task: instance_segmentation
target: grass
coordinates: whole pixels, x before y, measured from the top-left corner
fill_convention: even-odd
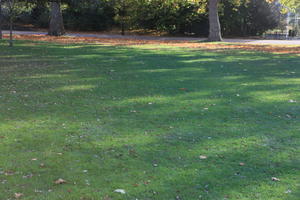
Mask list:
[[[257,52],[244,52],[238,51],[218,52],[163,46],[133,46],[69,45],[65,46],[57,44],[17,41],[15,48],[7,48],[6,43],[1,41],[0,49],[0,200],[15,199],[15,192],[24,194],[18,199],[31,200],[177,200],[216,200],[233,199],[249,200],[258,199],[265,200],[300,199],[300,104],[300,60],[298,56],[287,55],[283,56]],[[61,177],[68,183],[58,185],[53,182]],[[126,194],[115,193],[115,189],[124,189]],[[272,177],[280,178],[280,181],[272,181]]]

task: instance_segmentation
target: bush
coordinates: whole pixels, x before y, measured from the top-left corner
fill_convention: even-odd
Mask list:
[[[97,31],[101,30],[105,30],[111,28],[114,24],[114,20],[115,12],[113,6],[108,2],[104,1],[100,1],[97,3],[92,3],[88,2],[84,3],[70,5],[65,11],[64,9],[64,16],[65,26],[67,29],[78,30],[86,30],[90,31],[97,30]]]

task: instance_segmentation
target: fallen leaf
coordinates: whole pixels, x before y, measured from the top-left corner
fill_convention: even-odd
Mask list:
[[[53,183],[57,184],[61,184],[68,183],[63,179],[60,178]]]
[[[123,189],[117,189],[115,190],[114,191],[114,192],[124,194],[126,194],[126,191]]]
[[[6,176],[10,176],[14,175],[14,172],[9,170],[10,171],[5,171],[4,174]]]
[[[17,199],[22,197],[23,195],[24,197],[23,193],[15,193],[15,198]]]
[[[44,162],[43,164],[42,162],[39,166],[42,168],[46,167],[45,166]]]
[[[286,113],[286,117],[291,119],[293,117],[291,115],[287,114]]]
[[[33,176],[33,174],[27,174],[29,175],[24,175],[23,178],[25,179],[34,177]]]

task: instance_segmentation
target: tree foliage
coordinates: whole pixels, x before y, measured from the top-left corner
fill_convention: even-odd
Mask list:
[[[67,29],[74,30],[102,31],[111,29],[115,27],[125,29],[131,29],[152,30],[174,34],[181,34],[207,36],[209,32],[208,4],[209,0],[61,0],[62,6],[61,5],[64,25]],[[259,35],[268,29],[274,28],[278,22],[278,14],[280,9],[274,7],[274,0],[219,0],[218,11],[221,24],[221,28],[223,35]],[[51,15],[50,2],[59,0],[17,0],[24,3],[18,5],[21,9],[16,21],[22,24],[32,24],[37,27],[41,27],[45,28],[49,27],[49,18]],[[299,4],[298,0],[281,0],[284,6],[294,7]]]

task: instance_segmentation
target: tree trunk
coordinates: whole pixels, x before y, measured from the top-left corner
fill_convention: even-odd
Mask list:
[[[121,24],[121,35],[123,35],[124,37],[125,33],[125,23],[124,18],[122,15]]]
[[[121,19],[121,35],[125,35],[125,23],[126,7],[125,0],[122,0],[121,7],[120,15]]]
[[[218,1],[220,0],[209,0],[209,35],[208,40],[211,41],[222,41],[221,30],[219,18],[218,11]]]
[[[3,36],[2,33],[2,25],[3,21],[2,12],[2,0],[0,0],[0,40],[1,40]]]
[[[9,28],[10,32],[9,37],[9,47],[13,47],[13,22],[15,15],[15,0],[10,0],[8,1],[9,15]]]
[[[64,26],[63,22],[63,18],[61,10],[61,5],[60,0],[56,0],[58,1],[52,1],[50,4],[51,10],[50,17],[50,21],[48,34],[52,36],[60,36],[65,34]]]
[[[11,15],[9,19],[10,32],[9,43],[9,47],[13,47],[13,16]]]

